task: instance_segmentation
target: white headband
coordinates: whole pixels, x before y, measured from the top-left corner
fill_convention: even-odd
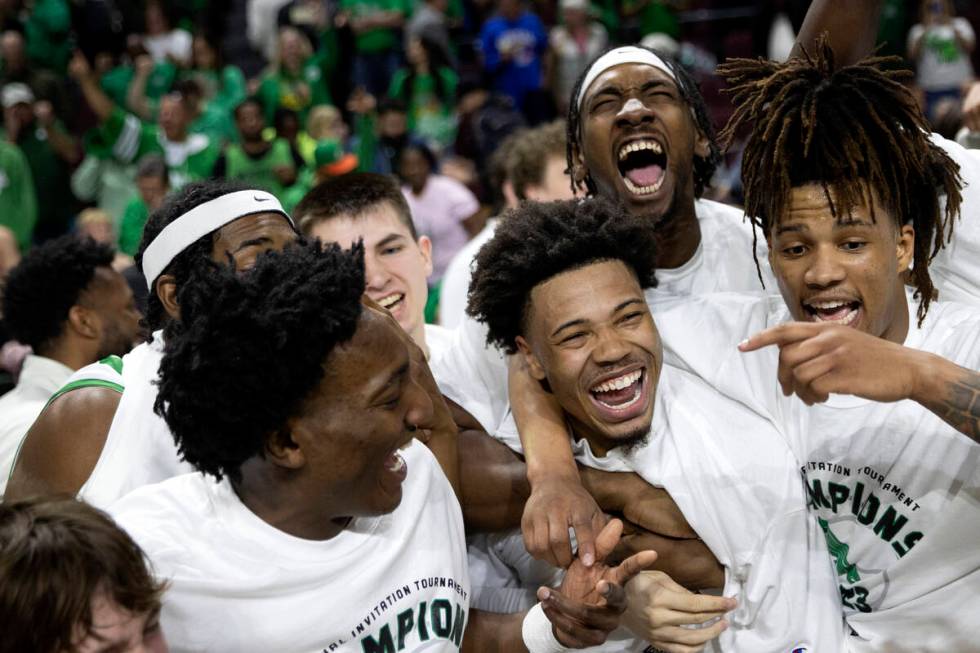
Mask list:
[[[152,294],[154,281],[175,257],[200,238],[242,217],[255,213],[274,212],[282,214],[292,223],[292,219],[284,209],[278,199],[270,193],[259,190],[244,190],[226,194],[197,206],[180,216],[164,228],[145,250],[142,260],[142,267],[148,288]]]
[[[628,63],[645,65],[649,65],[662,71],[666,74],[676,83],[676,77],[674,72],[662,58],[647,49],[634,46],[624,46],[611,50],[597,59],[589,69],[580,88],[576,104],[580,111],[587,91],[596,78],[609,69],[615,66]]]

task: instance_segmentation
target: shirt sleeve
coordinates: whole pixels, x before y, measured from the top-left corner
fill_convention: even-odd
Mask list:
[[[479,202],[472,192],[462,184],[452,179],[446,178],[451,183],[447,184],[447,189],[451,189],[451,215],[454,222],[462,222],[469,218],[479,210]]]

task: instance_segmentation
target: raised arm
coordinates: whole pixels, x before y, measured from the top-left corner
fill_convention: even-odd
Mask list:
[[[874,50],[883,1],[879,0],[849,0],[846,5],[838,0],[814,0],[809,8],[790,56],[799,56],[804,48],[811,52],[815,51],[816,40],[822,33],[827,32],[829,37],[829,43],[834,52],[837,68],[853,64],[870,55]]]
[[[77,81],[86,101],[101,123],[108,119],[115,107],[113,101],[103,92],[98,83],[85,56],[80,51],[76,51],[69,63],[69,72]]]

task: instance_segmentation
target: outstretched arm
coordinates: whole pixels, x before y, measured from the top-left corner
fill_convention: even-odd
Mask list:
[[[80,51],[76,51],[69,63],[69,72],[77,81],[85,99],[101,123],[108,119],[115,107],[113,101],[103,92],[98,83],[85,56]]]
[[[802,49],[812,52],[816,50],[816,42],[821,33],[828,32],[829,43],[835,55],[836,64],[838,68],[854,64],[871,54],[874,49],[883,2],[879,0],[849,0],[845,8],[839,0],[814,0],[809,8],[791,54],[794,57],[802,54]]]
[[[787,323],[760,332],[739,346],[744,353],[774,344],[780,348],[778,379],[785,395],[797,394],[807,405],[826,401],[831,393],[854,395],[881,402],[891,402],[908,399],[918,402],[975,442],[980,443],[980,374],[933,354],[902,346],[848,327],[813,323]]]

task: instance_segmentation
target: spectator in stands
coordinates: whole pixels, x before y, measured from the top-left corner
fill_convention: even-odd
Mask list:
[[[412,16],[406,25],[405,30],[406,40],[426,38],[438,45],[448,54],[452,54],[452,48],[449,36],[449,27],[446,13],[449,5],[448,0],[422,0],[417,6]]]
[[[541,20],[524,7],[524,0],[497,0],[497,14],[484,24],[480,35],[486,71],[493,76],[494,88],[512,97],[518,106],[524,108],[524,100],[527,93],[539,90],[542,86],[542,60],[548,46],[548,38]]]
[[[937,106],[947,97],[959,103],[962,87],[975,75],[969,58],[975,46],[975,33],[969,22],[963,18],[955,17],[949,0],[923,0],[921,4],[921,22],[912,27],[908,36],[908,58],[916,64],[918,85],[925,93],[925,114],[930,120],[934,119]]]
[[[50,71],[31,65],[28,60],[24,36],[20,32],[9,30],[0,34],[0,56],[2,63],[0,70],[0,87],[13,82],[20,82],[27,85],[37,99],[49,101],[53,106],[58,117],[64,120],[68,106],[66,91],[60,78]]]
[[[260,102],[254,98],[243,101],[235,110],[235,121],[239,134],[239,143],[228,145],[216,165],[214,171],[214,177],[241,180],[250,186],[268,190],[281,200],[286,188],[296,181],[297,171],[292,158],[289,143],[284,139],[278,137],[268,141],[262,136],[266,126]]]
[[[273,126],[276,136],[283,139],[289,143],[292,159],[297,170],[309,161],[302,155],[302,145],[307,139],[298,115],[296,111],[282,107],[275,111]]]
[[[451,144],[455,137],[455,102],[458,77],[450,64],[447,52],[435,41],[425,37],[409,39],[407,47],[407,57],[409,66],[401,69],[392,78],[388,93],[390,97],[405,103],[408,108],[408,128],[411,133],[439,150]]]
[[[383,100],[374,112],[375,101],[373,96],[362,93],[354,95],[349,105],[355,116],[355,133],[353,148],[359,158],[359,170],[384,174],[397,174],[397,155],[408,144],[409,138],[407,107],[401,102],[389,99]]]
[[[240,68],[233,65],[225,65],[220,52],[204,32],[198,32],[193,36],[191,68],[180,75],[181,79],[191,79],[200,86],[206,112],[210,106],[221,110],[229,114],[246,96],[246,81]]]
[[[78,237],[89,239],[115,249],[118,239],[117,230],[112,217],[105,211],[98,208],[86,208],[79,213],[75,221],[73,233]],[[120,273],[134,265],[133,257],[123,252],[116,250],[114,256],[111,267]]]
[[[47,101],[36,102],[33,93],[27,85],[20,83],[12,83],[2,88],[2,100],[7,140],[17,145],[27,159],[38,198],[45,198],[38,205],[38,216],[34,231],[34,240],[44,240],[66,232],[76,208],[76,203],[70,191],[70,168],[79,162],[80,156],[78,145],[56,118],[52,104]]]
[[[623,17],[628,19],[635,18],[639,21],[639,39],[649,34],[658,33],[666,34],[676,40],[680,35],[680,29],[676,14],[676,7],[683,5],[686,0],[623,0],[621,10]]]
[[[0,140],[0,227],[8,229],[13,237],[17,248],[25,251],[31,242],[38,214],[37,197],[29,163],[21,150],[15,144]]]
[[[102,512],[85,503],[71,499],[36,499],[0,506],[0,622],[5,626],[0,648],[1,653],[31,651],[35,653],[90,652],[96,651],[166,653],[168,648],[158,622],[164,584],[154,580],[141,550],[126,533]]]
[[[478,199],[462,184],[454,179],[437,173],[437,162],[431,151],[424,144],[416,143],[403,148],[399,157],[398,171],[403,181],[402,190],[419,234],[428,236],[432,242],[433,254],[433,271],[429,278],[430,294],[426,312],[427,322],[434,322],[437,314],[440,281],[454,255],[484,226]]]
[[[85,99],[100,121],[100,139],[111,147],[114,158],[125,164],[129,164],[152,152],[162,153],[167,161],[171,184],[177,188],[192,180],[208,178],[221,151],[206,135],[189,133],[190,117],[182,96],[178,93],[170,93],[160,101],[159,124],[142,123],[135,115],[127,113],[118,106],[101,90],[84,55],[75,53],[68,70],[78,82]]]
[[[284,27],[279,30],[277,58],[272,67],[262,78],[257,94],[264,107],[266,122],[273,121],[276,110],[282,108],[289,109],[298,113],[301,121],[305,121],[306,115],[311,106],[332,103],[324,75],[324,62],[315,55],[310,42],[302,32],[294,27]]]
[[[136,182],[137,192],[129,201],[124,212],[119,232],[119,250],[130,256],[135,256],[142,238],[143,228],[150,214],[161,206],[170,188],[168,171],[163,157],[158,154],[149,154],[139,161],[136,171]]]
[[[33,354],[27,357],[16,388],[0,399],[0,492],[4,488],[20,442],[53,393],[61,387],[73,371],[110,355],[122,355],[132,347],[139,334],[139,315],[134,306],[132,293],[122,276],[112,268],[113,250],[106,245],[67,235],[32,249],[7,276],[1,304],[4,323],[12,338],[33,348]]]
[[[356,37],[356,52],[353,75],[355,85],[376,97],[382,97],[400,63],[401,43],[399,39],[399,33],[411,11],[411,4],[406,0],[340,0],[340,8]]]
[[[177,78],[178,67],[170,60],[155,61],[136,35],[129,35],[125,60],[117,66],[110,53],[101,53],[95,57],[95,72],[101,88],[116,104],[135,114],[143,120],[156,120],[160,99],[171,91]]]
[[[561,114],[567,113],[568,103],[571,91],[579,75],[591,61],[607,48],[609,40],[606,28],[591,16],[591,9],[588,0],[561,0],[559,5],[561,9],[563,24],[553,27],[549,35],[548,67],[549,85],[556,106]]]
[[[20,262],[21,258],[15,234],[7,227],[0,225],[0,287],[10,270]]]
[[[146,31],[142,38],[143,45],[155,61],[162,61],[169,60],[179,67],[185,67],[191,62],[192,46],[192,37],[187,31],[173,26],[173,17],[168,12],[167,4],[159,0],[150,0],[145,4],[144,17]]]

